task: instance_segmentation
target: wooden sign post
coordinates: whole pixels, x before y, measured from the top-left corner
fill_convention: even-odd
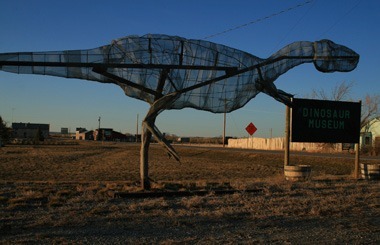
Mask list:
[[[286,114],[285,123],[286,121],[285,128],[285,151],[284,162],[284,166],[289,166],[289,160],[290,142],[290,107],[288,106],[286,106]]]

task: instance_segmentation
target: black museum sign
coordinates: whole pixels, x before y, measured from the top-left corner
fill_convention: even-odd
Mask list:
[[[293,98],[292,115],[292,127],[291,142],[315,142],[338,143],[359,143],[360,131],[361,103],[359,102],[345,102],[321,100],[299,99]]]

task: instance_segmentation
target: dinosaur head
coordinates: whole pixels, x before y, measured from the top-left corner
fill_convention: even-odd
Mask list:
[[[337,44],[329,40],[324,39],[326,40],[322,40],[314,42],[314,49],[315,53],[313,62],[317,70],[324,72],[335,72],[333,71],[347,72],[351,71],[356,68],[359,61],[359,55],[352,50],[342,45]]]

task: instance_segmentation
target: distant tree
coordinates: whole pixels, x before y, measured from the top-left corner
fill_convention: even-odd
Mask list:
[[[311,96],[311,98],[326,100],[342,101],[343,100],[353,100],[349,97],[354,84],[353,82],[347,83],[344,81],[338,84],[334,87],[332,91],[328,92],[323,89],[317,90],[313,89]],[[380,112],[379,108],[380,102],[380,95],[378,94],[371,95],[367,94],[362,102],[361,115],[361,121],[360,126],[362,128],[368,124],[371,120],[380,116]]]
[[[5,120],[4,122],[1,116],[0,117],[0,142],[4,143],[2,144],[9,142],[9,140],[11,135],[10,134],[10,128],[8,128],[5,122]]]
[[[373,96],[367,94],[364,101],[362,101],[361,123],[361,128],[362,128],[368,125],[375,118],[379,118],[380,116],[380,107],[379,109],[380,101],[380,96],[379,94],[375,95],[371,95]]]
[[[353,82],[347,83],[344,81],[341,83],[336,85],[332,90],[333,91],[327,91],[322,88],[323,89],[317,90],[313,89],[312,91],[311,98],[325,100],[341,101],[344,100],[351,100],[349,96],[353,87],[354,83]]]
[[[367,94],[362,102],[361,113],[360,128],[365,130],[369,128],[369,124],[374,118],[378,118],[380,115],[379,104],[380,106],[380,95],[378,94],[371,95]],[[311,97],[315,99],[329,100],[340,101],[345,100],[349,101],[353,99],[350,98],[350,94],[353,87],[353,82],[347,83],[344,81],[335,86],[332,91],[328,92],[327,93],[324,89],[318,90],[313,89]],[[321,147],[326,149],[334,147],[334,143],[322,143]]]

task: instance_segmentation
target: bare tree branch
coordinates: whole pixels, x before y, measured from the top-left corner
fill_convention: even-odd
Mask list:
[[[336,85],[332,92],[331,97],[333,100],[338,101],[346,100],[350,100],[349,96],[353,87],[354,83],[353,82],[347,83],[345,81],[341,83]]]
[[[380,105],[380,96],[379,94],[375,95],[371,95],[367,94],[365,98],[364,102],[362,102],[361,128],[365,127],[366,125],[366,130],[368,130],[370,126],[369,124],[371,120],[380,116],[379,103]]]
[[[348,83],[344,81],[343,82],[338,84],[334,87],[330,93],[326,91],[322,88],[323,89],[317,90],[313,89],[312,91],[311,98],[319,99],[324,100],[330,100],[339,101],[346,100],[350,100],[349,96],[353,87],[354,83],[352,82]]]
[[[313,89],[310,97],[315,99],[330,100],[338,101],[347,100],[352,100],[349,96],[353,87],[354,83],[352,82],[348,83],[344,81],[338,84],[332,89],[331,93],[326,92],[324,89],[317,90]],[[361,117],[361,121],[360,126],[362,128],[366,126],[366,130],[368,130],[370,126],[369,124],[371,120],[375,118],[380,117],[380,107],[379,109],[380,101],[380,95],[378,94],[371,95],[367,94],[365,98],[362,102]]]

